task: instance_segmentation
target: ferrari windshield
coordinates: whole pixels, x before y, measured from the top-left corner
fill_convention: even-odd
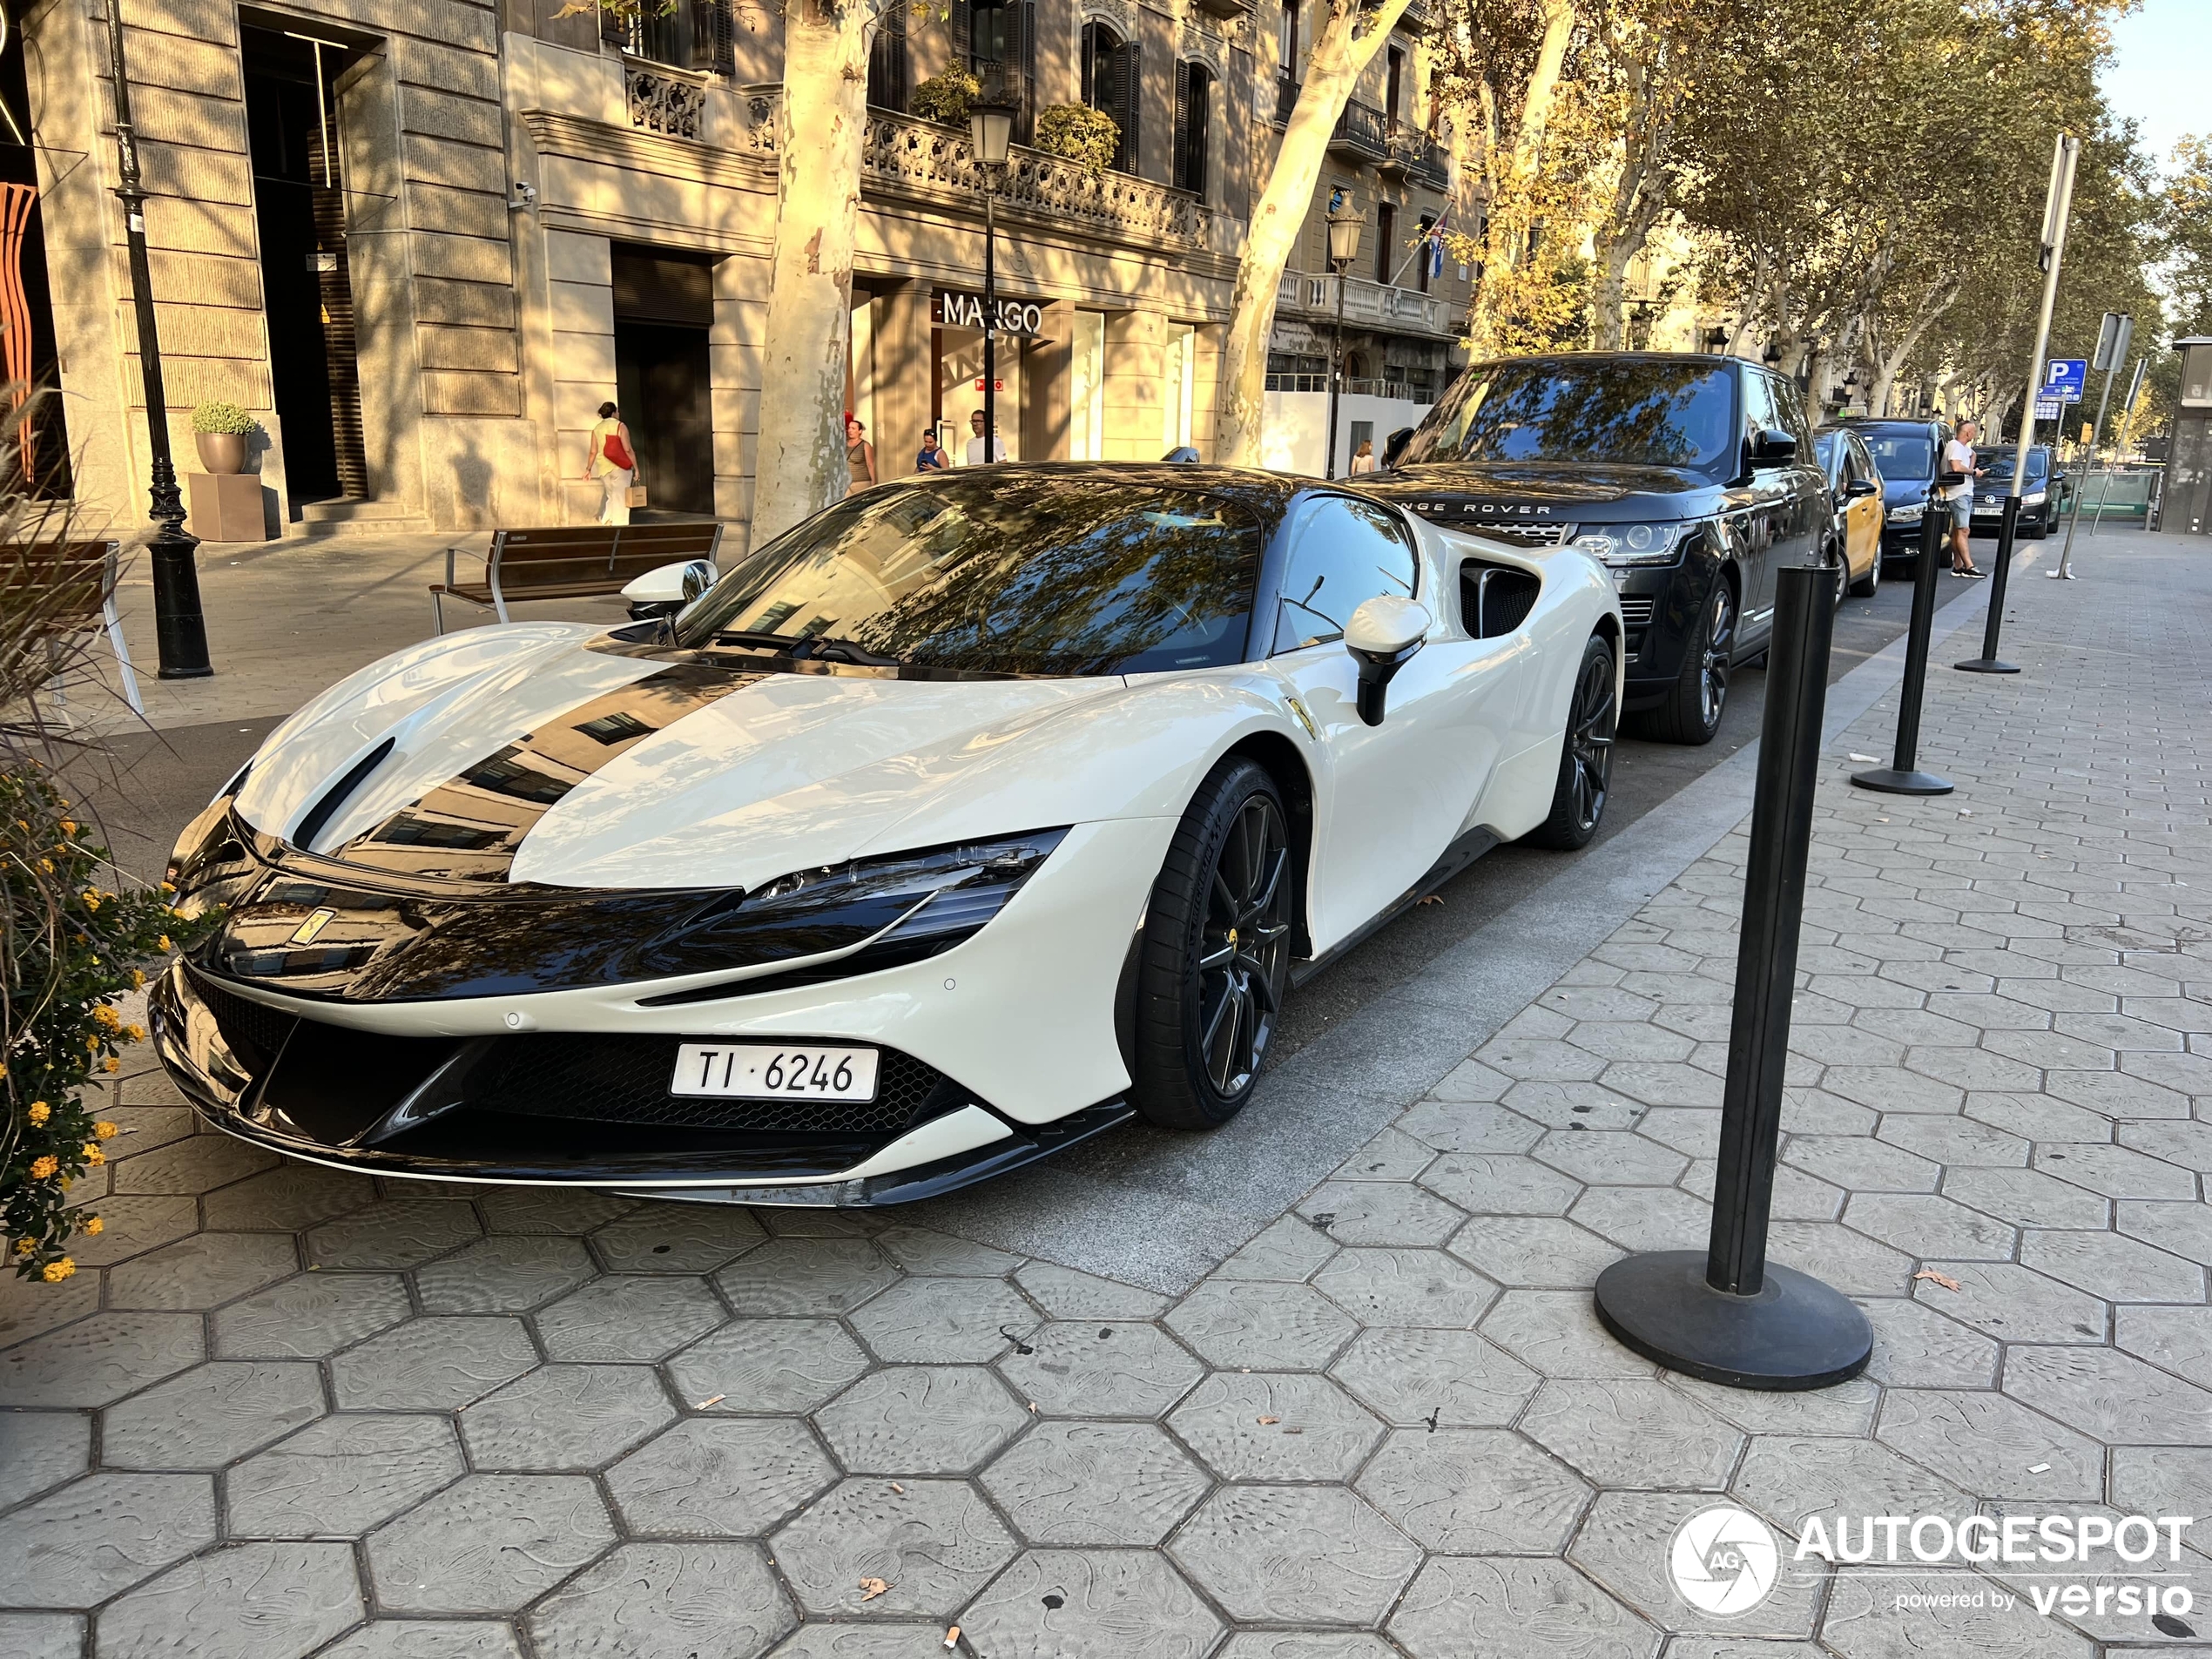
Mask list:
[[[1727,371],[1696,363],[1678,364],[1631,358],[1593,359],[1588,361],[1542,358],[1470,367],[1423,421],[1406,450],[1401,464],[1460,461],[1626,463],[1704,469],[1735,456],[1739,429],[1734,391]]]
[[[823,658],[990,673],[1084,676],[1207,667],[1243,661],[1263,542],[1262,524],[1238,503],[1198,490],[1143,482],[990,468],[867,493],[842,502],[752,553],[677,618],[678,643],[686,646],[787,644]]]

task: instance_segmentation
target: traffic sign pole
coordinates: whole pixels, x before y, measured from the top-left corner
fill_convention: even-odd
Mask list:
[[[2106,313],[2104,316],[2094,366],[2104,370],[2105,378],[2091,435],[2090,459],[2093,463],[2104,438],[2106,418],[2115,373],[2126,359],[2132,336],[2132,317],[2126,314]],[[2058,568],[2048,574],[2050,579],[2074,580],[2070,562],[2071,550],[2079,523],[2080,505],[2087,490],[2076,490]],[[2108,469],[2105,475],[2108,489]]]

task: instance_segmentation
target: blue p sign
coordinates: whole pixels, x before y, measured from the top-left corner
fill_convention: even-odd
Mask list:
[[[2043,383],[2039,395],[2043,398],[2056,400],[2062,402],[2077,402],[2082,400],[2087,382],[2088,365],[2087,359],[2060,359],[2047,361]]]

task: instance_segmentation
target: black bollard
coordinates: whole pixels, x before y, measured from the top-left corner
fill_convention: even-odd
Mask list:
[[[1952,792],[1953,786],[1948,779],[1917,769],[1917,746],[1925,689],[1939,561],[1948,530],[1948,503],[1936,492],[1964,480],[1964,475],[1946,472],[1937,477],[1925,508],[1910,623],[1892,766],[1857,772],[1850,779],[1854,786],[1874,791],[1906,795],[1937,795]]]
[[[1997,658],[2006,594],[2020,505],[2017,485],[2004,501],[1992,577],[1992,589],[1980,658],[1954,664],[1959,671],[1993,674],[2013,674],[2020,671],[2018,666]],[[2016,467],[2026,469],[2027,447],[2024,442],[2015,460]]]
[[[1605,1270],[1595,1285],[1595,1312],[1609,1332],[1639,1354],[1672,1370],[1732,1386],[1775,1392],[1817,1388],[1857,1377],[1871,1359],[1871,1327],[1858,1307],[1821,1280],[1764,1259],[1835,604],[1832,571],[1821,567],[1788,567],[1777,572],[1777,611],[1767,674],[1710,1247],[1629,1256]]]

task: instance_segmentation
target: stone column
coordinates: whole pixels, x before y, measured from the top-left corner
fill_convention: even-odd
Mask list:
[[[1105,435],[1103,452],[1105,459],[1157,461],[1165,451],[1162,442],[1166,318],[1163,313],[1131,311],[1109,314],[1105,330],[1104,418]]]
[[[1062,460],[1069,457],[1075,308],[1072,301],[1060,300],[1043,307],[1043,337],[1029,345],[1022,355],[1023,405],[1020,453],[1026,461]]]
[[[879,478],[890,479],[912,475],[922,430],[930,420],[932,381],[935,371],[931,354],[930,288],[918,280],[890,292],[879,292],[869,305],[874,333],[873,431]]]

